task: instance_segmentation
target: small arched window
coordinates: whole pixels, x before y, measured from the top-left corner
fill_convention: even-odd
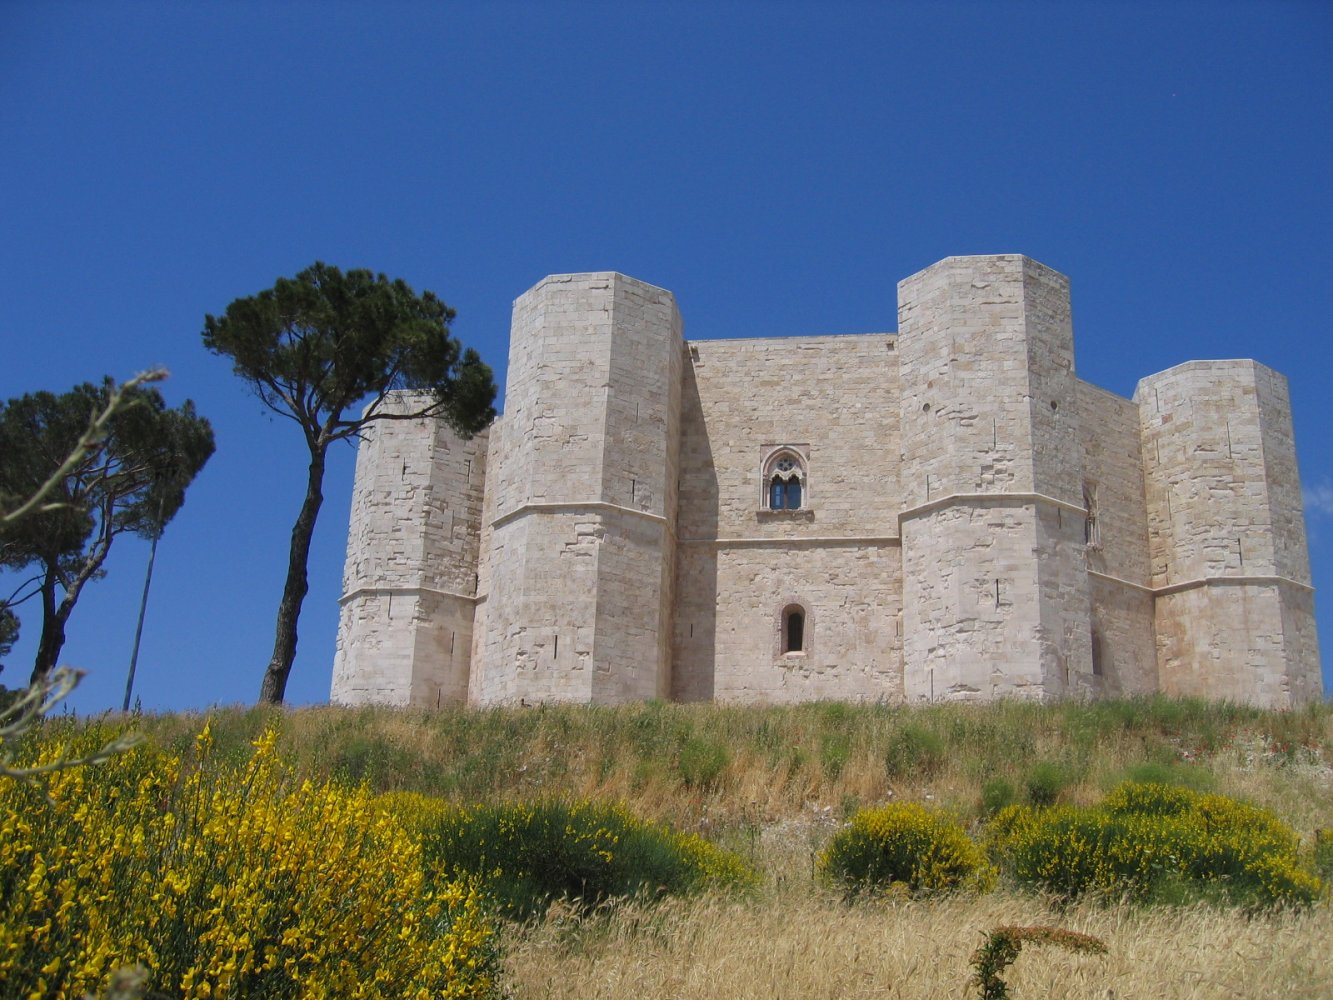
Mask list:
[[[805,498],[805,470],[801,457],[789,449],[782,449],[771,456],[765,467],[766,509],[777,511],[792,511],[802,509]]]
[[[799,606],[790,606],[783,611],[782,625],[783,633],[782,649],[783,654],[804,652],[805,610]]]

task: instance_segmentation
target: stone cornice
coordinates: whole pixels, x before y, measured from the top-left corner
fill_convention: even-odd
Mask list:
[[[666,526],[667,520],[663,515],[602,501],[571,501],[569,502],[553,502],[525,503],[494,518],[490,523],[491,528],[497,528],[526,513],[594,512],[610,512],[626,514]]]
[[[714,545],[720,547],[775,547],[795,545],[871,545],[892,546],[901,544],[901,537],[897,535],[889,536],[813,536],[779,537],[687,538],[679,539],[679,544],[704,545]]]
[[[1158,596],[1164,596],[1205,586],[1231,586],[1258,585],[1262,586],[1287,585],[1312,593],[1315,588],[1311,585],[1288,578],[1275,575],[1236,575],[1234,576],[1208,576],[1170,584],[1156,588],[1151,592]]]
[[[381,587],[359,587],[344,594],[337,601],[341,605],[363,595],[409,595],[432,594],[439,596],[446,596],[474,602],[478,599],[476,595],[469,595],[422,586],[418,587],[404,586],[383,586]]]
[[[986,503],[996,505],[1014,506],[1029,503],[1041,503],[1086,516],[1087,511],[1084,507],[1043,494],[1032,492],[1007,492],[1003,493],[955,493],[929,500],[925,503],[905,510],[898,514],[898,521],[900,525],[906,520],[954,504]]]
[[[1149,595],[1153,595],[1156,593],[1152,587],[1101,572],[1089,569],[1087,574],[1091,577],[1125,586]]]

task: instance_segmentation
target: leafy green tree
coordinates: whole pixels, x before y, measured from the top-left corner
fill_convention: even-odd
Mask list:
[[[321,503],[327,451],[334,442],[354,438],[372,421],[440,415],[461,434],[470,435],[486,427],[496,414],[492,406],[496,390],[490,369],[472,349],[463,350],[448,329],[455,312],[429,291],[418,295],[405,283],[363,270],[342,271],[319,262],[290,279],[280,278],[271,289],[232,302],[221,317],[206,316],[202,339],[209,351],[232,358],[234,372],[246,382],[267,407],[299,424],[309,455],[305,497],[292,532],[286,580],[278,611],[273,653],[261,686],[261,702],[281,703],[296,652],[298,615],[308,589],[307,568],[310,544]],[[429,393],[427,405],[404,413],[386,413],[383,406],[390,391],[404,387]]]
[[[54,668],[65,639],[66,624],[86,583],[100,576],[114,539],[126,531],[145,537],[157,536],[183,503],[185,490],[214,450],[213,430],[188,401],[178,409],[169,409],[156,389],[135,384],[118,389],[110,378],[99,385],[85,383],[60,396],[46,391],[34,393],[0,404],[0,510],[22,510],[25,516],[0,520],[0,565],[16,571],[36,570],[5,603],[11,606],[35,597],[41,602],[42,626],[31,680],[36,684]]]
[[[0,778],[39,783],[43,776],[56,771],[100,762],[129,749],[141,741],[140,734],[128,731],[118,735],[98,750],[82,756],[62,755],[43,764],[17,767],[14,763],[16,751],[33,727],[77,686],[84,674],[68,667],[58,667],[41,677],[25,691],[0,692]],[[63,482],[105,439],[111,420],[132,402],[133,393],[140,386],[163,379],[168,375],[163,368],[141,373],[120,386],[113,387],[103,408],[93,413],[74,447],[35,490],[13,506],[13,498],[5,497],[0,505],[0,530],[11,528],[25,518],[59,509],[61,505],[50,497]],[[6,606],[0,609],[0,653],[6,652],[18,632],[18,619]]]

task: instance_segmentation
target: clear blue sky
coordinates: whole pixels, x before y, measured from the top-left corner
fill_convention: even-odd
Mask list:
[[[289,534],[303,491],[304,448],[290,423],[270,416],[199,339],[203,316],[315,261],[376,269],[438,294],[459,311],[454,331],[503,374],[511,301],[546,273],[614,269],[675,291],[691,338],[878,331],[896,327],[895,282],[947,255],[1021,251],[1071,276],[1079,376],[1128,396],[1140,377],[1188,359],[1253,357],[1290,377],[1323,646],[1333,641],[1333,356],[1328,325],[1333,314],[1333,8],[1326,3],[1177,4],[433,3],[30,3],[0,2],[0,399],[166,364],[168,400],[193,399],[214,424],[219,447],[162,540],[136,688],[146,709],[175,709],[254,700],[268,659]],[[86,712],[120,705],[147,545],[121,538],[102,579],[76,607],[63,659],[91,672],[73,704]],[[332,458],[288,701],[313,704],[328,699],[353,457],[345,447]],[[31,607],[5,682],[27,677],[40,617]]]

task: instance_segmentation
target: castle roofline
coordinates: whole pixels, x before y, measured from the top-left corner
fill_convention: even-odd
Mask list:
[[[524,296],[549,284],[562,284],[582,280],[594,280],[598,279],[627,281],[648,289],[652,289],[663,292],[674,299],[674,294],[668,289],[617,271],[593,271],[550,274],[541,279],[524,292]]]
[[[896,330],[887,332],[841,333],[792,335],[779,334],[765,337],[727,337],[685,340],[688,346],[700,346],[710,344],[770,343],[776,341],[798,344],[802,341],[820,341],[836,339],[898,337]]]
[[[1248,369],[1252,372],[1262,370],[1273,376],[1284,378],[1277,371],[1253,359],[1240,358],[1238,359],[1198,359],[1184,362],[1144,377],[1136,383],[1135,398],[1143,387],[1170,376],[1192,370],[1203,370],[1212,369],[1236,371]]]

